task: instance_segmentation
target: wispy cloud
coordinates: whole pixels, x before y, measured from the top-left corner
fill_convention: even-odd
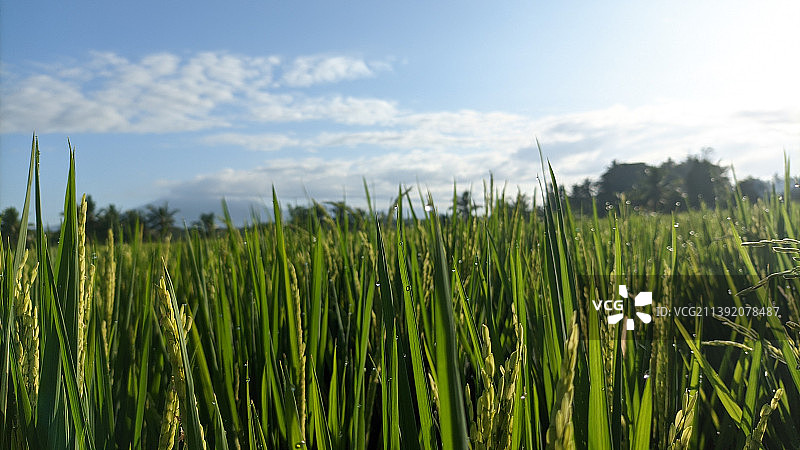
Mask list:
[[[322,201],[346,198],[356,206],[366,206],[362,180],[367,179],[372,194],[381,209],[388,200],[396,195],[398,186],[420,186],[423,192],[430,191],[443,200],[452,190],[454,180],[463,189],[470,188],[470,183],[479,182],[472,187],[480,189],[479,180],[487,178],[492,172],[499,179],[506,179],[512,174],[508,169],[508,157],[501,154],[462,154],[458,152],[430,152],[417,150],[407,152],[397,151],[355,158],[325,158],[316,156],[297,158],[279,158],[267,161],[257,168],[237,169],[228,168],[213,173],[203,174],[188,180],[163,180],[164,198],[177,205],[199,197],[209,198],[212,206],[221,198],[239,202],[248,201],[258,204],[270,198],[270,187],[275,186],[281,199],[295,203],[305,203],[307,196]]]
[[[767,178],[781,168],[783,150],[791,152],[800,149],[800,108],[766,109],[741,108],[731,109],[695,102],[675,101],[637,107],[615,106],[605,109],[547,117],[535,121],[534,128],[554,166],[570,181],[587,176],[596,177],[612,160],[660,163],[668,158],[681,159],[689,154],[695,154],[704,148],[714,148],[712,156],[724,164],[732,164],[741,172]],[[538,153],[521,148],[516,155],[516,159],[538,162]]]
[[[3,132],[30,132],[31,128],[37,129],[42,132],[53,131],[71,131],[82,130],[98,132],[107,132],[127,126],[129,120],[113,105],[95,98],[88,98],[77,83],[43,74],[37,74],[19,81],[12,87],[4,84],[2,91],[2,106],[0,106],[0,126]]]
[[[318,56],[303,56],[297,58],[285,69],[281,82],[286,85],[296,87],[304,87],[316,84],[333,83],[371,77],[375,75],[377,71],[386,70],[391,66],[384,62],[368,62],[363,59],[345,56]]]
[[[692,103],[667,103],[636,108],[616,106],[605,109],[533,119],[513,114],[468,111],[421,114],[399,114],[386,125],[367,130],[340,132],[320,132],[299,138],[293,136],[253,135],[241,145],[251,149],[265,148],[275,150],[274,143],[286,141],[288,146],[319,150],[317,156],[273,159],[256,169],[233,169],[171,184],[172,194],[193,192],[196,187],[218,186],[213,190],[222,196],[227,185],[234,192],[257,192],[274,183],[289,199],[304,199],[307,193],[316,199],[337,199],[346,191],[349,199],[363,202],[362,176],[370,182],[375,198],[392,199],[399,185],[420,185],[443,201],[451,195],[454,180],[465,190],[471,185],[477,188],[492,174],[515,190],[518,186],[531,193],[541,175],[539,152],[534,143],[534,135],[539,137],[546,160],[551,162],[561,183],[568,186],[586,177],[596,178],[613,159],[624,162],[641,161],[656,164],[670,158],[678,160],[709,146],[715,149],[711,156],[724,165],[734,164],[739,173],[768,177],[779,170],[784,149],[797,150],[800,137],[800,109],[773,111],[728,111]],[[363,147],[377,149],[352,159],[340,158],[323,150],[329,148],[356,148]],[[242,135],[231,133],[209,137],[215,142],[236,145]]]
[[[252,135],[237,133],[223,133],[204,137],[199,140],[208,146],[235,146],[244,148],[249,150],[264,151],[274,151],[283,149],[289,147],[295,147],[301,145],[302,141],[285,134],[270,133],[264,134],[252,134]]]
[[[243,104],[246,114],[241,119],[245,121],[253,121],[261,123],[278,123],[328,120],[335,123],[355,125],[361,124],[370,125],[391,121],[398,112],[393,101],[371,98],[361,98],[337,95],[311,97],[298,93],[253,92]]]
[[[70,64],[35,65],[5,77],[0,93],[3,99],[0,109],[0,129],[4,133],[29,132],[33,127],[41,132],[158,133],[222,129],[242,124],[326,120],[347,124],[372,124],[390,119],[395,113],[395,103],[382,99],[352,97],[333,93],[313,97],[298,89],[321,83],[329,84],[371,76],[387,67],[387,63],[370,63],[353,57],[333,56],[301,57],[285,64],[279,56],[254,57],[218,52],[204,52],[184,57],[166,52],[147,55],[138,60],[130,60],[112,52],[93,52],[87,61],[76,61]]]
[[[364,114],[364,120],[352,121],[345,131],[330,131],[322,130],[299,137],[289,134],[229,132],[216,134],[201,138],[201,142],[208,145],[238,145],[251,150],[275,151],[283,147],[299,147],[311,149],[368,147],[379,151],[404,149],[409,151],[417,149],[461,152],[492,151],[511,152],[522,146],[530,145],[533,139],[533,120],[520,115],[497,113],[482,113],[475,111],[446,112],[421,114],[401,112],[388,105],[362,105],[357,102],[349,107],[334,106],[330,109],[351,112],[338,117],[360,117]],[[316,105],[318,116],[328,114],[329,104]],[[372,118],[374,123],[368,123],[368,117]]]

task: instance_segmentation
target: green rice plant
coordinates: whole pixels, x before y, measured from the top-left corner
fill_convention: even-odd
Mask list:
[[[576,314],[573,315],[570,337],[566,344],[565,357],[562,361],[561,374],[556,395],[557,401],[551,413],[550,424],[547,434],[547,445],[556,448],[571,448],[575,447],[573,426],[571,421],[574,396],[574,384],[575,368],[578,352],[578,341],[579,331],[576,320]]]

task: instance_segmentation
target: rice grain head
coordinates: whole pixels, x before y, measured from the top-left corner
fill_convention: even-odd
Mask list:
[[[197,404],[191,405],[187,404],[185,368],[182,359],[179,338],[182,332],[184,336],[190,331],[192,324],[191,316],[185,311],[185,305],[181,305],[179,313],[183,322],[183,329],[179,330],[173,311],[171,296],[167,289],[164,277],[160,278],[158,288],[158,293],[160,301],[158,307],[159,319],[165,341],[168,359],[172,368],[172,377],[178,397],[179,405],[179,413],[182,423],[187,423],[187,408],[197,408]],[[204,442],[203,436],[203,428],[200,426],[201,442]]]
[[[300,364],[297,382],[299,394],[298,409],[301,432],[305,437],[306,429],[306,376],[305,366],[306,362],[305,347],[302,330],[301,301],[295,268],[293,264],[289,264],[291,297],[294,303],[296,328],[298,334],[297,338]]]
[[[770,403],[763,405],[760,411],[760,415],[759,421],[752,433],[748,437],[744,449],[747,450],[756,450],[762,448],[762,442],[767,426],[767,422],[772,412],[776,410],[779,405],[779,402],[784,392],[783,388],[776,389],[776,391]]]
[[[698,394],[697,389],[691,389],[686,392],[683,401],[683,408],[676,413],[675,419],[674,423],[670,425],[669,436],[669,449],[674,450],[688,449],[692,434],[694,417],[695,405]]]
[[[505,449],[510,448],[512,441],[512,428],[517,381],[519,376],[521,356],[523,352],[521,334],[522,330],[518,322],[515,310],[512,305],[512,317],[517,338],[517,347],[509,356],[504,365],[499,367],[499,379],[495,382],[495,365],[489,330],[485,323],[481,329],[481,336],[483,341],[482,354],[484,361],[484,367],[481,371],[481,378],[483,382],[483,392],[477,402],[477,410],[475,420],[470,419],[470,439],[474,449]],[[467,390],[468,406],[472,418],[472,404],[469,390]]]
[[[574,380],[578,349],[579,332],[576,313],[574,312],[572,318],[571,334],[565,344],[565,350],[562,360],[561,369],[555,396],[556,402],[551,413],[550,424],[546,434],[546,440],[548,448],[567,449],[575,448],[574,437],[574,432],[572,424],[572,406],[574,394]]]
[[[430,386],[431,395],[435,405],[437,412],[441,410],[439,395],[437,383],[430,372],[427,372],[427,375]]]
[[[179,408],[178,395],[176,389],[174,380],[171,381],[167,390],[164,410],[159,437],[158,450],[169,450],[174,448],[174,442],[179,426]]]
[[[39,384],[39,332],[38,311],[31,299],[31,288],[38,274],[38,262],[31,270],[27,269],[28,250],[25,250],[18,270],[15,276],[14,293],[14,304],[16,320],[16,333],[13,341],[17,354],[17,363],[21,369],[23,381],[32,404],[36,403]]]
[[[110,342],[112,330],[111,330],[113,314],[116,283],[116,264],[114,238],[113,230],[109,227],[107,238],[107,245],[108,251],[104,273],[105,287],[105,291],[103,296],[104,306],[104,316],[102,320],[102,324],[101,331],[105,345],[106,359],[110,366]]]
[[[77,346],[76,379],[80,394],[84,396],[84,385],[87,331],[90,309],[90,301],[89,303],[90,292],[87,292],[86,257],[86,223],[87,207],[86,196],[84,193],[78,212],[78,295],[77,318]]]

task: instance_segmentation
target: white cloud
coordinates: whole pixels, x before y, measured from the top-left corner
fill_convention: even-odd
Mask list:
[[[670,158],[678,160],[689,154],[697,154],[702,148],[709,147],[714,149],[712,156],[725,165],[733,164],[740,172],[767,178],[780,169],[783,151],[800,151],[800,107],[767,110],[731,109],[695,102],[672,102],[634,108],[619,105],[601,110],[547,117],[536,121],[534,126],[542,144],[545,155],[550,157],[556,171],[562,173],[566,181],[575,182],[581,177],[590,176],[597,177],[614,158],[620,161],[638,161],[656,164]],[[538,161],[538,152],[518,151],[517,158],[533,162]]]
[[[597,149],[595,150],[566,155],[554,162],[559,166],[567,168],[574,167],[580,167],[589,164],[604,163],[601,159],[601,151]]]
[[[127,122],[126,117],[109,104],[98,100],[87,98],[78,85],[72,82],[55,78],[49,75],[34,75],[18,82],[13,90],[3,93],[0,120],[0,125],[5,132],[29,132],[33,129],[37,129],[41,132],[56,131],[80,130],[89,127],[95,131],[102,132],[111,131],[116,128],[126,126]]]
[[[309,113],[310,117],[321,119],[326,119],[345,124],[360,125],[371,125],[391,122],[398,112],[394,102],[371,98],[359,98],[335,96],[330,98],[318,99],[306,99],[302,104],[302,108]]]
[[[295,122],[319,120],[325,120],[337,123],[353,125],[370,125],[390,122],[398,112],[394,102],[380,99],[368,98],[343,97],[338,95],[318,97],[309,97],[293,93],[256,92],[251,94],[248,100],[248,117],[259,122]]]
[[[165,191],[164,198],[173,203],[179,204],[187,199],[206,196],[216,199],[223,197],[235,201],[251,201],[257,203],[271,196],[270,187],[274,185],[282,201],[305,202],[307,195],[320,201],[339,200],[344,196],[356,206],[366,206],[362,180],[366,178],[373,197],[380,208],[387,206],[387,202],[396,195],[399,186],[420,186],[424,192],[429,191],[442,201],[447,202],[452,194],[453,182],[458,182],[459,190],[472,188],[481,189],[480,180],[488,177],[491,171],[500,179],[508,177],[509,155],[495,154],[461,154],[455,151],[441,152],[415,151],[397,151],[351,159],[314,157],[273,159],[256,168],[238,169],[227,168],[214,173],[200,175],[185,181],[161,181]]]
[[[450,112],[410,113],[401,111],[392,103],[379,100],[340,98],[327,99],[312,104],[310,100],[298,101],[294,98],[268,97],[263,99],[261,113],[282,117],[289,115],[283,109],[291,110],[296,120],[326,120],[351,125],[344,131],[320,131],[300,137],[277,136],[272,134],[226,132],[200,139],[205,144],[218,144],[239,145],[250,150],[277,151],[276,144],[284,143],[285,147],[301,147],[309,149],[372,147],[376,151],[404,149],[409,150],[417,149],[471,153],[481,151],[498,151],[510,153],[521,147],[530,145],[534,138],[533,121],[525,116],[496,112],[486,113],[468,110]]]
[[[361,178],[366,178],[378,208],[386,208],[397,193],[398,186],[420,186],[423,192],[430,191],[441,207],[446,207],[456,181],[459,190],[470,189],[478,196],[491,173],[500,187],[506,181],[511,196],[519,188],[531,195],[537,187],[541,171],[538,151],[528,130],[540,137],[545,158],[551,162],[561,185],[570,186],[586,177],[597,178],[611,161],[661,163],[669,157],[679,160],[709,145],[716,149],[711,156],[724,165],[734,164],[741,179],[748,174],[767,178],[781,169],[783,149],[798,153],[800,140],[800,110],[790,111],[717,112],[694,105],[673,105],[638,108],[616,107],[603,110],[549,117],[534,121],[519,116],[503,114],[482,114],[475,112],[431,114],[423,121],[420,115],[400,115],[389,126],[350,132],[321,132],[307,136],[264,134],[250,136],[231,133],[208,136],[206,143],[238,145],[251,149],[275,149],[280,146],[318,149],[312,157],[304,153],[267,160],[258,168],[231,168],[185,180],[166,183],[165,197],[179,201],[199,195],[262,204],[274,184],[282,201],[305,203],[307,195],[319,201],[347,199],[353,206],[366,207]],[[345,158],[325,149],[367,146],[376,149]]]
[[[148,55],[141,59],[141,64],[144,69],[152,73],[154,77],[166,76],[174,74],[178,69],[180,62],[180,58],[175,55],[167,53],[155,53],[157,54]]]
[[[524,116],[499,112],[457,111],[449,112],[411,113],[398,110],[387,119],[369,127],[361,126],[335,131],[317,130],[299,135],[284,136],[229,133],[214,137],[212,142],[239,145],[252,150],[278,150],[279,145],[313,151],[332,164],[339,149],[360,149],[361,153],[375,158],[362,166],[348,165],[348,173],[372,175],[388,159],[391,170],[404,173],[418,169],[421,180],[442,178],[448,180],[459,172],[457,161],[473,161],[475,169],[462,171],[470,174],[472,182],[478,183],[492,170],[512,185],[535,185],[540,162],[534,138],[539,138],[546,159],[551,161],[563,184],[575,183],[586,177],[598,177],[612,160],[627,162],[640,161],[657,164],[669,158],[679,160],[706,147],[714,147],[713,157],[725,165],[732,164],[739,168],[739,173],[770,177],[782,163],[782,150],[796,151],[800,142],[800,109],[750,110],[733,111],[697,103],[673,102],[634,108],[618,105],[605,109],[533,119]],[[429,161],[425,164],[417,164],[421,156],[409,157],[415,151],[421,151]],[[387,171],[380,176],[400,182]]]
[[[282,83],[293,87],[307,87],[315,84],[332,83],[370,77],[374,76],[376,70],[386,70],[386,63],[368,63],[362,59],[345,56],[304,56],[296,58],[283,74]]]
[[[266,151],[273,151],[282,149],[288,147],[294,147],[300,145],[302,141],[283,134],[261,134],[249,135],[233,133],[222,133],[201,138],[201,142],[209,146],[228,145],[243,147],[249,150]]]
[[[4,133],[27,133],[36,128],[40,133],[57,132],[87,132],[158,133],[221,129],[241,124],[319,120],[327,120],[345,124],[372,124],[391,120],[396,113],[395,103],[384,99],[362,98],[333,94],[311,97],[300,91],[276,87],[275,72],[282,73],[282,82],[297,88],[319,83],[332,83],[370,76],[386,68],[386,63],[370,63],[353,57],[302,57],[285,65],[278,56],[254,57],[218,52],[203,52],[185,56],[168,53],[154,53],[135,61],[110,52],[92,52],[88,61],[74,61],[70,64],[36,64],[26,73],[4,73],[4,82],[0,91],[3,100],[0,106],[0,130]]]

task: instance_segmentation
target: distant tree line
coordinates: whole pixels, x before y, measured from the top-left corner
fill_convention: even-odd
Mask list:
[[[568,193],[571,208],[576,212],[591,213],[593,197],[597,202],[598,211],[602,214],[623,202],[642,210],[663,213],[689,208],[699,208],[703,204],[710,208],[727,206],[739,188],[742,196],[754,202],[766,196],[773,188],[773,184],[763,180],[751,177],[739,181],[737,186],[733,186],[727,168],[710,161],[710,150],[705,150],[699,155],[691,155],[679,163],[670,159],[656,166],[643,163],[619,163],[615,159],[597,181],[586,178],[580,183],[573,184]]]
[[[711,160],[711,149],[705,149],[698,155],[690,155],[680,162],[669,159],[659,165],[652,165],[644,163],[621,163],[614,160],[597,180],[586,179],[571,186],[568,190],[561,187],[561,195],[568,198],[573,212],[577,214],[592,214],[593,202],[597,202],[598,214],[603,215],[618,207],[621,202],[630,205],[637,210],[661,213],[698,208],[704,205],[710,208],[729,206],[735,195],[740,195],[753,202],[763,198],[773,191],[774,183],[752,177],[739,180],[735,187],[727,168]],[[341,202],[314,203],[310,206],[288,205],[288,222],[298,226],[304,226],[310,223],[322,223],[327,218],[342,224],[346,221],[351,229],[359,228],[370,216],[363,209],[350,207]],[[523,217],[540,213],[541,206],[534,208],[533,198],[519,191],[515,196],[504,196],[494,199],[494,211],[509,214],[517,212]],[[448,214],[441,214],[441,220],[454,216],[468,218],[484,208],[468,190],[454,196],[452,206],[444,209]],[[386,212],[380,211],[375,213],[381,222],[394,220]],[[792,192],[793,198],[800,197],[800,188]]]
[[[727,206],[737,192],[751,201],[763,198],[774,190],[774,184],[757,178],[747,177],[734,186],[726,168],[710,160],[711,149],[706,149],[699,155],[691,155],[679,163],[670,159],[656,166],[643,163],[621,163],[614,160],[597,180],[586,179],[571,186],[568,191],[562,187],[561,194],[569,198],[570,206],[575,214],[590,214],[596,200],[599,214],[605,214],[623,202],[641,210],[663,213],[705,205],[710,208]],[[168,203],[146,205],[144,209],[121,210],[112,204],[98,210],[91,196],[87,196],[86,232],[89,237],[104,239],[108,229],[117,229],[126,233],[140,232],[150,239],[163,239],[172,234],[183,235],[183,226],[177,226],[175,216],[180,211],[169,207]],[[335,222],[342,226],[346,224],[350,229],[361,229],[367,220],[374,220],[365,209],[348,206],[342,201],[287,206],[284,222],[298,227]],[[19,210],[9,207],[0,212],[0,228],[4,241],[15,242],[21,227]],[[447,209],[452,215],[467,218],[484,207],[476,202],[469,191],[464,191],[459,195],[454,196],[453,205]],[[535,212],[531,198],[520,191],[513,200],[499,199],[494,208],[509,212],[517,211],[525,217]],[[202,213],[190,226],[206,235],[213,235],[218,231],[214,212]],[[391,222],[394,218],[385,211],[376,211],[376,218],[382,222]],[[50,233],[52,239],[58,239],[57,233]],[[800,197],[800,188],[792,196]]]
[[[750,176],[734,184],[727,168],[711,160],[711,149],[705,149],[698,155],[690,155],[680,162],[669,159],[657,166],[644,163],[621,163],[615,160],[606,169],[597,180],[586,178],[567,189],[563,186],[559,187],[561,199],[567,198],[574,214],[592,214],[595,202],[600,215],[605,215],[623,203],[637,210],[660,213],[699,208],[703,205],[710,208],[731,206],[735,195],[740,195],[746,200],[755,202],[774,192],[777,181],[771,182]],[[495,200],[494,212],[502,211],[508,214],[518,211],[524,218],[532,213],[541,214],[541,205],[534,207],[531,197],[519,191],[515,197],[505,196]],[[483,206],[476,203],[470,191],[464,191],[454,199],[455,208],[449,208],[457,216],[468,217]],[[795,182],[791,194],[791,199],[800,200],[800,182]]]
[[[87,237],[98,239],[104,239],[109,228],[126,234],[141,233],[146,237],[152,239],[164,239],[170,235],[183,233],[183,227],[177,225],[175,217],[179,210],[170,208],[167,202],[149,205],[142,209],[121,210],[113,204],[107,206],[98,210],[95,202],[89,194],[86,198],[87,209],[86,218],[86,233]],[[20,213],[15,207],[9,207],[0,212],[0,233],[5,242],[15,242],[22,227]],[[191,223],[191,227],[207,235],[215,233],[217,229],[216,217],[213,212],[202,213],[197,220]],[[58,233],[49,233],[51,239],[58,240]],[[29,234],[29,239],[33,239],[33,234]]]
[[[367,220],[377,220],[380,224],[394,225],[396,219],[390,210],[380,210],[374,211],[374,217],[370,216],[369,212],[361,208],[348,206],[343,201],[318,203],[314,202],[310,206],[298,205],[287,205],[288,217],[285,221],[292,225],[305,228],[310,224],[329,224],[336,223],[340,226],[346,225],[352,230],[362,229]],[[484,207],[476,201],[470,191],[464,191],[454,197],[451,206],[440,210],[439,219],[446,222],[450,217],[455,216],[465,219],[473,216]],[[533,203],[527,194],[519,192],[513,200],[497,199],[497,208],[503,208],[507,212],[519,210],[523,217],[527,217],[533,210]],[[412,214],[407,208],[404,214],[405,220],[409,223],[413,222]],[[415,206],[415,212],[418,217],[422,218],[423,213]],[[389,204],[396,204],[399,199],[395,198]]]
[[[346,205],[344,201],[332,201],[321,203],[315,201],[310,205],[306,206],[302,205],[289,205],[286,209],[288,214],[288,218],[284,220],[293,225],[300,227],[304,227],[310,224],[320,224],[330,220],[335,222],[343,226],[346,224],[350,229],[360,229],[364,222],[370,219],[368,212],[361,208],[356,208]],[[385,217],[385,213],[380,213],[380,217]]]

